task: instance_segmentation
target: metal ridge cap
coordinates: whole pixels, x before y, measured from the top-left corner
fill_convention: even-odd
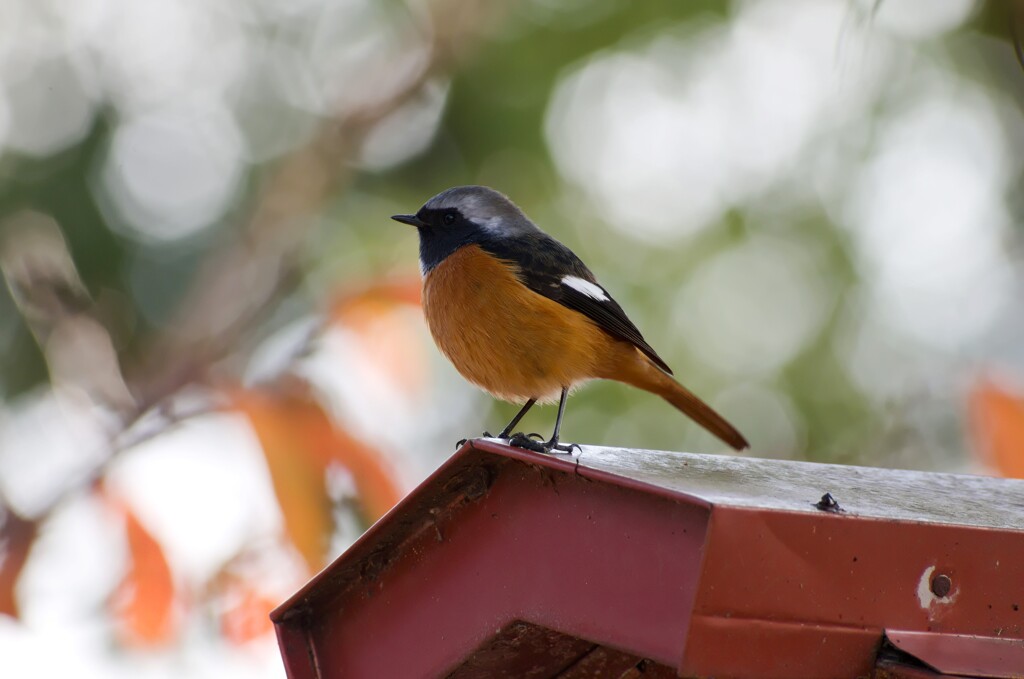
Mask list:
[[[823,510],[817,504],[825,493],[832,494],[844,514],[867,518],[935,523],[1014,531],[1024,530],[1024,480],[971,475],[876,468],[802,461],[768,459],[730,455],[714,455],[588,446],[584,446],[575,459],[579,466],[578,473],[586,475],[596,471],[657,487],[668,493],[705,502],[709,505],[815,513]]]

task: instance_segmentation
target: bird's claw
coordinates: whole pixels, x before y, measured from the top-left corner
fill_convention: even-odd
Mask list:
[[[551,454],[561,452],[571,454],[574,448],[580,448],[578,444],[571,443],[567,444],[561,444],[557,440],[548,441],[544,441],[542,436],[535,433],[527,434],[519,433],[513,434],[509,441],[510,446],[521,448],[544,454]]]
[[[463,446],[469,439],[465,438],[461,438],[456,444],[455,448],[457,450]],[[480,438],[495,438],[489,431],[485,431],[481,434]]]
[[[510,446],[529,450],[540,453],[545,453],[544,442],[533,439],[529,435],[519,432],[512,435],[508,442]]]

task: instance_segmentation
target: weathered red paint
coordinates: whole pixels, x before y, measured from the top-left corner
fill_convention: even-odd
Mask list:
[[[488,441],[471,441],[335,562],[273,613],[288,674],[291,678],[495,676],[505,657],[509,668],[533,667],[533,672],[506,676],[586,676],[592,667],[621,667],[645,661],[651,672],[672,667],[683,676],[810,678],[869,676],[876,667],[885,629],[892,639],[911,639],[905,651],[915,656],[931,647],[913,633],[1001,640],[1007,660],[979,666],[968,658],[992,647],[962,641],[953,652],[963,664],[926,661],[942,673],[982,666],[999,678],[1024,674],[1024,614],[1013,606],[1024,601],[1024,482],[719,457],[589,448],[577,457],[540,455]],[[813,505],[826,490],[836,497],[843,512],[822,512]],[[949,578],[947,596],[936,597],[931,581],[942,574]],[[984,496],[1000,501],[986,506]]]
[[[951,675],[982,677],[1024,676],[1024,646],[1019,639],[990,636],[968,635],[928,632],[890,630],[885,634],[894,647],[913,656],[939,672]]]

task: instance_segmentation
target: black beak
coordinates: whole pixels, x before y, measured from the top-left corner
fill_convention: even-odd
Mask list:
[[[427,224],[414,215],[393,215],[390,219],[419,228],[427,226]]]

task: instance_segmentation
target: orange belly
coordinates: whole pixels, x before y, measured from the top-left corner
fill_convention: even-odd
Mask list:
[[[423,307],[428,326],[439,348],[466,379],[498,398],[514,402],[535,398],[542,402],[557,399],[563,387],[571,387],[588,379],[605,376],[607,361],[624,352],[637,353],[631,346],[613,338],[584,316],[532,291],[519,282],[510,266],[486,254],[475,244],[458,250],[427,274],[424,284]]]

